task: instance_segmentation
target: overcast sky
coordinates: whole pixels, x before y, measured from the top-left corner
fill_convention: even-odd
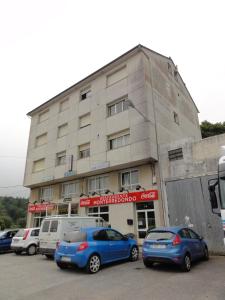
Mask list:
[[[199,117],[201,122],[206,119],[212,122],[225,122],[224,104],[225,94],[225,43],[224,39],[225,19],[224,15],[225,7],[222,0],[206,1],[157,0],[153,1],[149,0],[130,1],[120,0],[71,1],[63,0],[10,0],[6,1],[0,0],[0,95],[1,99],[0,120],[1,145],[0,150],[0,195],[22,196],[25,192],[22,187],[26,153],[29,131],[30,121],[26,113],[130,49],[140,43],[166,56],[171,56],[178,68],[200,112]],[[17,186],[14,188],[1,188],[7,186]]]

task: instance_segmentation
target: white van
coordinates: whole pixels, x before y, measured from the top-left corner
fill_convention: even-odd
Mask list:
[[[103,227],[107,226],[107,222],[103,218],[99,217],[88,217],[70,216],[72,217],[64,216],[50,216],[45,218],[42,222],[39,235],[39,240],[40,242],[39,247],[39,252],[44,255],[48,258],[53,258],[54,254],[57,244],[62,240],[65,234],[69,232],[78,230],[83,227]]]

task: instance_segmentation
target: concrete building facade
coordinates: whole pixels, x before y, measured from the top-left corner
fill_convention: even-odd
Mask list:
[[[161,144],[171,143],[187,136],[197,141],[201,139],[198,117],[198,111],[172,59],[157,53],[139,44],[113,61],[74,85],[28,113],[31,118],[31,123],[24,180],[24,186],[31,188],[30,202],[27,222],[28,226],[38,226],[46,214],[61,214],[68,213],[68,207],[71,207],[71,213],[82,215],[98,215],[104,217],[111,225],[124,233],[131,232],[135,233],[141,240],[144,236],[147,228],[162,225],[167,222],[166,204],[162,188],[162,165],[159,160],[159,148]],[[105,200],[100,204],[93,207],[93,199]]]

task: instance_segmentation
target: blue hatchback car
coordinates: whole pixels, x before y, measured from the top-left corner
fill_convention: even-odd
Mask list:
[[[135,240],[123,235],[114,229],[101,227],[93,228],[82,228],[78,231],[71,232],[66,234],[63,241],[59,243],[55,253],[55,261],[59,268],[64,269],[72,265],[77,266],[80,268],[85,268],[88,273],[95,273],[99,271],[101,265],[124,259],[130,259],[130,261],[136,261],[138,258],[138,248],[136,240]]]
[[[12,239],[18,231],[18,229],[7,229],[9,230],[0,231],[0,252],[5,252],[10,250],[11,249],[11,245]]]
[[[177,227],[167,227],[150,230],[147,235],[144,241],[143,246],[142,252],[144,265],[147,267],[151,267],[154,262],[165,263],[171,263],[179,265],[183,271],[190,271],[192,262],[201,259],[207,260],[209,257],[208,252],[208,248],[206,242],[195,232],[191,229],[183,226]]]

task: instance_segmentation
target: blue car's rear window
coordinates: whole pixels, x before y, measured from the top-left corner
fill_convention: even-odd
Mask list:
[[[146,237],[147,240],[169,240],[173,239],[173,238],[175,234],[171,232],[167,231],[152,231],[154,232],[150,232]]]
[[[69,232],[64,234],[64,238],[62,239],[66,242],[71,243],[79,242],[83,242],[87,240],[87,236],[86,232],[76,231],[72,231],[74,232]]]

